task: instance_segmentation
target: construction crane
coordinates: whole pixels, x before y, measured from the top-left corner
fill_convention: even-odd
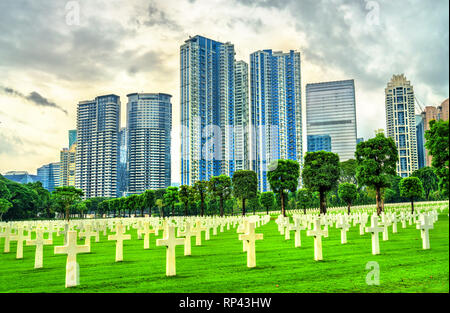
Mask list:
[[[415,105],[416,113],[418,109],[420,111],[417,113],[421,114],[424,110],[424,108],[420,102],[417,98],[418,97],[414,96],[415,100]]]

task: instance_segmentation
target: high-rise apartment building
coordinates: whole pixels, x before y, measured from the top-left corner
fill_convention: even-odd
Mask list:
[[[181,183],[191,185],[199,180],[208,180],[213,176],[223,174],[231,176],[235,169],[234,146],[234,134],[233,130],[235,121],[234,100],[235,58],[234,45],[230,43],[223,43],[199,36],[187,39],[180,49],[181,86],[180,91],[181,115]]]
[[[399,176],[404,177],[410,176],[412,172],[419,168],[417,150],[416,120],[415,113],[415,100],[413,87],[403,74],[399,75],[393,75],[385,90],[386,118],[386,124],[387,136],[392,138],[397,146],[399,159],[397,166],[397,172]]]
[[[120,124],[120,97],[116,95],[111,94],[97,97],[93,100],[79,102],[77,110],[77,131],[76,172],[75,184],[76,188],[83,190],[85,198],[100,197],[117,197],[117,176],[119,153],[118,139]]]
[[[356,109],[354,79],[339,81],[314,83],[306,85],[306,110],[307,132],[307,136],[329,136],[331,139],[331,152],[338,154],[341,162],[355,158],[354,154],[356,150],[357,137]]]
[[[250,133],[249,122],[249,89],[248,64],[243,61],[237,61],[235,64],[235,93],[234,116],[235,121],[234,132],[235,170],[250,170],[249,157],[249,137]]]
[[[255,51],[250,56],[251,122],[251,167],[257,174],[260,191],[266,191],[270,189],[267,177],[268,166],[270,162],[279,159],[286,159],[297,160],[302,166],[302,121],[301,98],[301,63],[300,52],[292,51],[286,53],[269,50]]]
[[[128,138],[127,142],[128,160],[128,193],[135,194],[141,193],[148,189],[156,189],[169,187],[171,183],[171,153],[170,148],[171,142],[172,112],[171,95],[160,93],[134,93],[128,95],[127,114],[127,126]]]
[[[44,165],[37,169],[37,172],[38,180],[42,182],[43,188],[47,189],[50,192],[54,191],[57,186],[58,188],[60,181],[60,163],[58,162],[53,162],[55,163],[51,163]]]
[[[60,152],[60,177],[59,186],[75,186],[75,182],[76,160],[76,143],[72,143],[69,149],[64,147]]]

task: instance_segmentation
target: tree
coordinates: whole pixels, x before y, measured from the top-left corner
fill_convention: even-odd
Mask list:
[[[429,198],[430,194],[438,189],[438,184],[439,180],[433,169],[433,168],[427,166],[417,170],[412,173],[411,176],[419,178],[421,180],[425,195],[426,200],[428,201],[430,200]]]
[[[350,214],[350,208],[356,199],[358,194],[357,191],[357,187],[355,184],[349,183],[343,183],[339,185],[338,192],[339,197],[347,204],[348,208],[348,214]]]
[[[410,199],[411,203],[411,212],[414,213],[414,199],[418,197],[422,197],[424,192],[422,184],[419,178],[415,177],[406,177],[408,178],[403,178],[401,182],[400,183],[400,187],[401,195]]]
[[[171,207],[171,213],[173,217],[175,214],[175,204],[179,201],[178,196],[178,187],[174,187],[170,186],[172,187],[167,187],[167,191],[164,195],[164,202],[167,206]]]
[[[278,193],[280,197],[281,205],[281,212],[283,216],[286,216],[285,211],[285,193],[288,191],[295,192],[297,188],[300,173],[299,172],[299,165],[297,161],[286,159],[281,159],[273,161],[269,164],[269,170],[267,173],[268,180],[271,188],[274,193]]]
[[[80,217],[83,218],[84,218],[84,214],[87,210],[87,208],[86,201],[83,201],[76,203],[76,208],[79,213],[80,213]]]
[[[439,180],[439,187],[441,191],[444,196],[449,196],[449,121],[439,121],[431,120],[429,124],[431,128],[425,132],[425,137],[426,141],[425,145],[429,153],[432,157],[432,165]]]
[[[193,188],[195,192],[195,198],[200,201],[200,208],[201,214],[199,215],[203,216],[205,212],[205,200],[207,195],[207,191],[208,183],[207,181],[200,180],[202,181],[197,181],[194,183]]]
[[[0,199],[0,221],[2,221],[2,218],[3,214],[7,212],[13,205],[8,200],[1,198]]]
[[[357,163],[357,169],[356,176],[359,184],[375,188],[376,194],[377,215],[381,215],[381,189],[390,186],[389,179],[390,174],[396,176],[396,164],[398,160],[398,150],[392,138],[386,138],[383,133],[378,133],[375,137],[364,142],[360,142],[357,146],[355,154]]]
[[[304,184],[310,191],[318,191],[320,196],[320,213],[326,214],[326,193],[336,186],[340,175],[340,171],[339,156],[335,153],[323,151],[319,151],[315,152],[307,152],[305,158],[302,176]]]
[[[350,159],[348,160],[340,163],[340,170],[341,168],[340,174],[339,183],[347,182],[348,183],[357,184],[356,173],[357,164],[355,159]]]
[[[155,191],[153,190],[146,190],[142,195],[142,200],[143,204],[142,208],[146,207],[149,211],[149,214],[151,218],[151,210],[155,205],[155,196],[156,198]],[[143,216],[143,210],[141,213],[141,216]]]
[[[158,208],[160,213],[160,217],[163,218],[164,216],[164,209],[163,211],[164,204],[163,199],[157,199],[156,202],[156,204]]]
[[[313,205],[313,196],[310,190],[306,188],[302,188],[297,191],[297,200],[299,204],[299,206],[303,209],[304,213],[305,215],[306,213],[306,208],[309,207],[311,208]]]
[[[53,194],[56,200],[57,201],[61,202],[65,210],[65,217],[68,222],[69,220],[69,207],[77,202],[81,200],[81,198],[84,194],[83,191],[72,186],[65,186],[61,187],[56,187],[52,194]]]
[[[271,209],[274,207],[275,203],[275,197],[273,192],[272,191],[268,191],[266,192],[262,192],[260,196],[260,202],[262,206],[266,209],[267,214],[269,214],[269,209]]]
[[[184,215],[187,216],[188,216],[188,210],[189,206],[194,200],[194,194],[195,192],[191,186],[185,185],[181,185],[179,189],[179,198],[182,203],[183,203],[184,207]]]
[[[257,180],[257,176],[256,172],[248,170],[239,170],[234,172],[232,179],[233,190],[234,196],[242,201],[242,215],[245,216],[245,203],[246,199],[253,198],[257,196],[258,185]]]
[[[224,201],[230,198],[232,191],[232,183],[230,177],[223,175],[218,176],[212,176],[208,184],[208,190],[211,196],[219,199],[220,216],[223,217],[224,213]]]

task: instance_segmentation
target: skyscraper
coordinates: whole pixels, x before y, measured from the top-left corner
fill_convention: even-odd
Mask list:
[[[58,162],[53,162],[55,163],[51,163],[44,165],[37,169],[37,172],[38,180],[42,182],[43,188],[47,189],[50,192],[54,191],[56,187],[60,186],[59,185],[60,179],[59,177],[60,173],[60,163]]]
[[[425,158],[425,147],[424,126],[424,122],[421,115],[416,115],[416,137],[417,147],[418,167],[419,169],[424,167],[426,163]]]
[[[76,143],[72,143],[69,149],[64,147],[60,152],[60,177],[59,186],[75,186],[75,182],[76,160]]]
[[[315,83],[306,85],[306,110],[307,132],[307,136],[330,136],[331,140],[331,152],[338,154],[341,162],[355,158],[354,154],[356,150],[357,138],[356,110],[354,80],[349,80]]]
[[[324,151],[331,152],[331,137],[328,135],[308,135],[307,138],[307,151],[309,152]]]
[[[246,170],[250,169],[249,158],[249,136],[250,132],[249,123],[249,94],[248,71],[248,64],[243,61],[237,61],[235,64],[235,98],[234,113],[235,123],[234,132],[235,138],[234,142],[235,156],[235,170]]]
[[[234,63],[234,46],[230,43],[223,43],[199,36],[187,39],[180,48],[181,88],[180,92],[181,116],[181,183],[190,185],[199,180],[209,180],[211,176],[223,174],[231,176],[235,170],[233,129],[234,125],[234,80],[235,76]]]
[[[77,142],[76,165],[76,176],[75,183],[76,187],[83,190],[85,198],[98,197],[117,197],[117,172],[119,153],[118,143],[119,143],[118,137],[120,124],[120,97],[116,95],[111,94],[97,97],[93,100],[79,102],[77,110]]]
[[[69,146],[68,146],[69,148],[76,142],[77,138],[77,130],[75,129],[73,130],[69,130],[68,134],[69,140]]]
[[[126,196],[128,188],[128,151],[127,146],[128,148],[128,143],[127,128],[121,128],[119,132],[119,150],[118,173],[117,184],[118,192],[118,196]]]
[[[156,189],[169,187],[171,183],[171,153],[170,149],[171,141],[172,112],[171,95],[160,93],[134,93],[128,95],[127,113],[128,149],[128,193],[141,193],[148,189]]]
[[[386,118],[386,124],[387,136],[392,138],[397,146],[399,159],[397,166],[397,172],[399,176],[404,177],[410,176],[412,172],[418,169],[417,143],[416,131],[415,102],[413,87],[403,74],[399,75],[393,75],[385,90]]]
[[[260,191],[266,191],[270,188],[267,178],[268,165],[272,160],[285,159],[297,160],[302,166],[302,123],[301,100],[301,69],[300,52],[291,51],[287,53],[265,50],[255,52],[250,55],[251,117],[251,158],[252,168],[257,174]]]

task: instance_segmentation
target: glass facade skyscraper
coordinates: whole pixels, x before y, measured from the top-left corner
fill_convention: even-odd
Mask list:
[[[75,128],[74,130],[70,130],[68,131],[69,143],[69,147],[70,149],[72,145],[76,142],[77,138],[77,131]]]
[[[223,43],[199,36],[187,39],[180,49],[180,75],[181,85],[180,89],[181,119],[181,183],[189,186],[199,180],[208,180],[213,176],[224,174],[232,177],[235,169],[234,146],[234,125],[235,121],[234,100],[235,58],[234,45],[230,43]]]
[[[53,162],[55,163],[51,163],[41,166],[43,167],[38,168],[37,171],[38,180],[42,182],[43,188],[47,189],[50,193],[54,191],[56,187],[60,186],[60,163],[58,162]]]
[[[118,196],[125,196],[128,188],[128,177],[127,168],[128,164],[127,159],[128,161],[128,154],[127,156],[128,151],[127,149],[128,145],[127,141],[128,139],[127,132],[127,128],[121,128],[119,132],[119,150],[118,173],[117,183],[118,189]]]
[[[263,192],[270,189],[267,177],[268,166],[271,161],[281,159],[289,159],[298,161],[302,167],[302,122],[301,99],[301,69],[300,52],[291,51],[286,53],[268,50],[254,52],[250,56],[251,121],[251,167],[257,173],[259,190]]]
[[[307,138],[307,152],[324,151],[331,152],[331,137],[328,135],[308,135]]]
[[[249,94],[248,71],[248,64],[243,61],[237,61],[235,64],[235,97],[234,114],[235,122],[234,133],[235,137],[234,141],[235,161],[235,170],[250,170],[249,157],[249,136],[250,132],[249,123]]]
[[[385,90],[386,118],[386,124],[387,136],[392,138],[397,146],[399,159],[397,165],[397,172],[399,176],[404,177],[410,176],[412,172],[418,169],[418,158],[416,130],[415,103],[413,87],[403,74],[399,75],[393,75]]]
[[[425,167],[426,159],[425,157],[426,155],[424,131],[424,122],[421,115],[419,114],[420,115],[416,115],[415,119],[416,123],[416,135],[417,147],[418,167],[419,169]]]
[[[170,147],[171,143],[172,113],[171,95],[160,93],[134,93],[128,95],[127,114],[127,126],[128,138],[127,142],[128,160],[128,194],[135,194],[143,193],[146,189],[157,189],[169,187],[171,183],[171,154]]]
[[[357,135],[356,114],[355,95],[354,80],[339,81],[315,83],[306,85],[306,110],[307,132],[307,136],[319,136],[328,135],[331,139],[331,152],[338,154],[341,162],[346,160],[355,158],[354,154],[356,150]]]
[[[119,150],[120,106],[120,97],[112,94],[97,97],[93,100],[79,102],[77,110],[77,142],[76,165],[76,173],[75,184],[76,188],[83,190],[85,198],[100,197],[117,197],[117,178]]]

